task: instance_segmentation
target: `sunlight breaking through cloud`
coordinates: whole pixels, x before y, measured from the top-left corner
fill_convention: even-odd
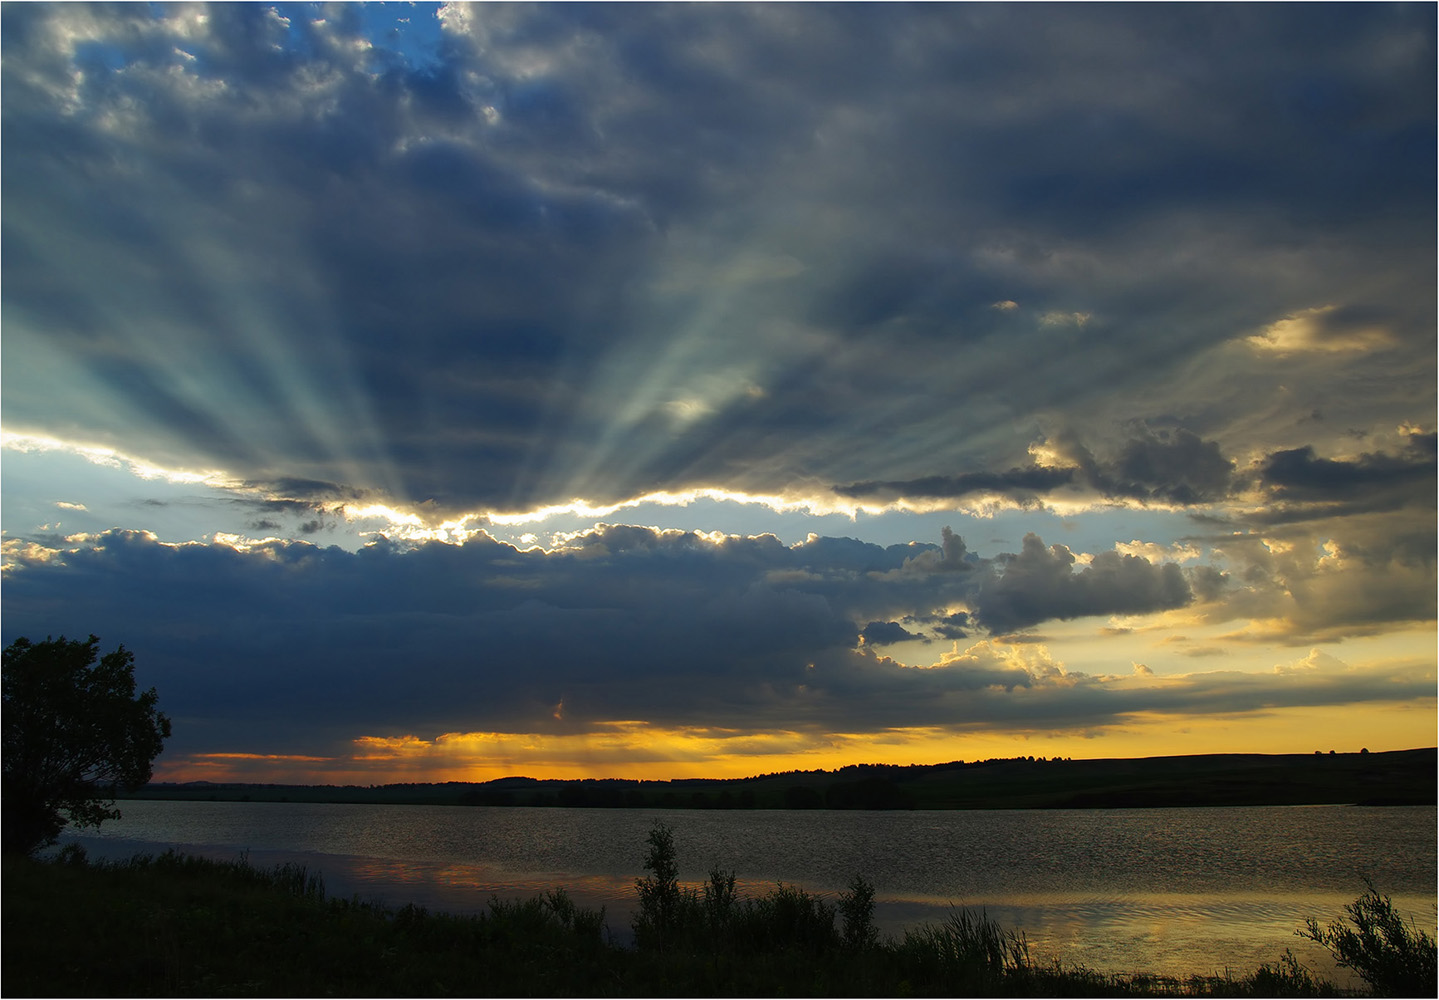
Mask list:
[[[965,747],[1269,748],[1323,723],[1379,744],[1432,738],[1436,524],[1433,16],[1424,5],[1047,7],[1041,32],[1026,7],[817,5],[15,5],[3,6],[4,206],[3,562],[6,636],[95,633],[124,642],[186,723],[171,773],[463,773],[478,734],[507,734],[506,768],[736,767],[857,754],[973,756]],[[355,733],[403,743],[361,761]]]

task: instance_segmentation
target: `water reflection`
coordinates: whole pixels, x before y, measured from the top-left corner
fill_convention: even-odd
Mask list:
[[[492,896],[522,899],[561,885],[583,906],[604,907],[615,939],[626,942],[647,831],[659,818],[674,826],[682,875],[698,881],[713,863],[735,870],[740,891],[759,895],[781,880],[833,898],[859,873],[877,886],[876,922],[891,935],[919,922],[943,920],[953,904],[984,910],[1001,924],[1025,932],[1035,958],[1054,956],[1108,971],[1158,971],[1173,974],[1249,971],[1291,949],[1310,966],[1338,979],[1325,951],[1293,935],[1308,915],[1331,920],[1362,891],[1365,875],[1424,927],[1435,925],[1435,810],[1431,807],[1372,809],[1341,807],[1157,810],[864,813],[858,812],[586,810],[242,803],[133,802],[124,804],[124,819],[80,840],[98,856],[117,856],[175,843],[206,856],[232,858],[245,850],[256,865],[297,861],[323,873],[329,893],[464,913],[483,910]]]

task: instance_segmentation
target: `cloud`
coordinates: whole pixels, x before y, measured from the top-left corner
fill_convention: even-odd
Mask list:
[[[1302,672],[1325,671],[1340,671],[1349,669],[1348,665],[1341,660],[1315,647],[1305,658],[1286,664],[1275,665],[1274,672],[1278,674],[1289,674]]]
[[[1376,635],[1396,627],[1434,621],[1436,610],[1434,591],[1436,531],[1431,508],[1405,521],[1395,513],[1362,514],[1314,519],[1257,533],[1236,533],[1214,540],[1213,558],[1227,567],[1221,574],[1214,566],[1189,574],[1202,601],[1193,606],[1194,613],[1208,622],[1243,621],[1249,624],[1229,638],[1244,641],[1279,641],[1299,645],[1347,636]]]
[[[1166,547],[1155,543],[1135,539],[1129,542],[1115,542],[1115,550],[1122,555],[1131,555],[1140,556],[1151,562],[1162,562],[1167,561],[1184,562],[1198,559],[1201,555],[1200,549],[1191,542],[1176,542]]]
[[[1001,573],[978,592],[975,611],[979,620],[992,630],[1007,631],[1033,625],[1052,618],[1065,619],[1097,614],[1150,612],[1182,607],[1192,599],[1190,588],[1177,564],[1156,565],[1143,558],[1111,551],[1097,554],[1086,568],[1074,573],[1075,556],[1066,546],[1055,544],[1046,549],[1041,539],[1032,533],[1025,536],[1021,553],[1000,557]]]
[[[1051,311],[1045,313],[1039,317],[1040,326],[1065,326],[1070,325],[1082,328],[1087,324],[1092,317],[1089,313]]]
[[[291,493],[299,501],[352,491],[399,509],[432,501],[442,517],[713,486],[768,495],[819,494],[816,483],[854,484],[849,495],[965,496],[988,490],[1021,501],[1067,485],[1071,472],[1024,463],[1034,428],[1074,415],[1074,432],[1111,460],[1114,490],[1190,504],[1222,494],[1225,459],[1266,445],[1276,373],[1225,349],[1264,329],[1274,344],[1347,344],[1381,329],[1386,350],[1363,353],[1371,372],[1394,380],[1391,400],[1428,400],[1433,242],[1413,206],[1432,204],[1432,111],[1422,99],[1434,29],[1412,9],[1335,12],[1319,24],[1284,9],[1227,12],[1225,31],[1198,12],[1082,9],[1057,13],[1041,33],[1019,12],[915,7],[894,18],[863,8],[586,11],[564,8],[442,9],[429,50],[398,49],[355,12],[279,17],[259,6],[172,8],[15,5],[4,13],[6,332],[13,373],[4,386],[6,425],[140,454],[159,467],[220,469],[237,481],[334,484]],[[1322,396],[1341,425],[1370,427],[1374,402],[1327,386],[1351,355],[1308,349],[1302,396]],[[1195,435],[1123,451],[1124,428],[1169,414]]]
[[[746,732],[868,732],[897,727],[1067,727],[1117,725],[1135,713],[1242,712],[1267,707],[1417,696],[1433,677],[1334,671],[1324,657],[1310,657],[1320,668],[1259,675],[1106,678],[1069,671],[1045,644],[970,640],[929,664],[905,665],[857,643],[861,629],[879,643],[916,635],[936,621],[967,626],[964,613],[912,615],[908,624],[856,615],[887,582],[909,600],[915,577],[864,572],[874,554],[864,547],[782,546],[771,538],[711,537],[610,525],[549,554],[483,540],[402,546],[379,542],[357,552],[274,539],[245,546],[166,544],[142,533],[111,531],[29,559],[6,576],[6,635],[94,632],[136,650],[141,684],[157,686],[176,725],[175,753],[249,752],[326,755],[360,735],[384,739],[479,731],[571,737],[621,719],[663,729],[702,726]],[[1177,567],[1104,552],[1076,573],[1071,552],[1030,536],[1023,551],[967,573],[930,572],[931,584],[985,580],[974,596],[978,618],[993,628],[1014,628],[1045,617],[1169,606],[1185,597]],[[808,571],[782,584],[770,580],[779,568]]]
[[[974,494],[1005,497],[1022,504],[1033,504],[1048,496],[1078,497],[1086,493],[1109,499],[1131,499],[1189,506],[1226,499],[1232,490],[1235,464],[1223,456],[1217,442],[1204,440],[1184,428],[1143,428],[1123,442],[1111,456],[1101,459],[1070,433],[1060,434],[1029,449],[1043,461],[1001,472],[972,472],[954,476],[933,476],[898,482],[861,482],[832,488],[837,495],[856,498],[877,498],[889,501],[916,498],[960,498]]]
[[[956,498],[976,493],[1003,494],[1020,497],[1030,497],[1068,484],[1073,480],[1075,470],[1066,468],[1049,468],[1031,466],[994,473],[980,472],[967,473],[956,476],[934,476],[902,482],[864,482],[834,487],[834,492],[842,496],[857,498],[880,497],[890,498],[911,497],[929,498],[933,497]]]
[[[872,621],[867,624],[860,633],[866,645],[881,645],[892,644],[915,638],[915,634],[908,631],[899,622],[886,622]]]
[[[1358,499],[1371,505],[1376,497],[1433,496],[1436,473],[1435,452],[1436,434],[1412,434],[1404,456],[1365,453],[1349,461],[1318,458],[1313,447],[1308,446],[1271,453],[1259,468],[1260,483],[1279,501],[1351,501]]]
[[[1223,456],[1216,442],[1204,440],[1181,427],[1172,431],[1164,430],[1128,441],[1114,464],[1112,478],[1125,485],[1112,487],[1110,491],[1164,498],[1180,503],[1191,504],[1223,497],[1228,491],[1235,464]]]
[[[1331,305],[1304,310],[1268,325],[1262,333],[1247,338],[1246,342],[1253,350],[1284,356],[1308,352],[1339,353],[1360,352],[1382,349],[1390,345],[1392,339],[1383,328],[1363,324],[1362,319]]]
[[[948,640],[966,639],[970,635],[975,625],[967,611],[956,611],[954,612],[906,616],[905,622],[922,625],[936,638]]]
[[[594,719],[640,717],[662,724],[756,724],[759,716],[778,722],[792,711],[818,725],[860,720],[868,696],[887,698],[896,714],[923,693],[1030,683],[1009,658],[953,661],[928,680],[859,648],[857,635],[881,644],[922,635],[892,619],[870,618],[869,608],[907,606],[914,625],[959,637],[972,621],[966,612],[931,613],[945,593],[969,593],[984,623],[1008,629],[1052,618],[1163,606],[1183,595],[1138,597],[1137,588],[1178,571],[1108,552],[1076,574],[1068,550],[1029,537],[1023,554],[980,563],[969,574],[950,571],[938,546],[925,574],[879,572],[899,559],[873,546],[809,543],[786,548],[772,537],[717,537],[616,525],[578,535],[556,552],[522,551],[479,537],[463,546],[435,543],[403,548],[382,541],[356,552],[271,539],[231,545],[165,544],[144,533],[110,531],[33,559],[23,551],[7,581],[7,631],[72,632],[64,607],[85,605],[88,628],[144,650],[178,714],[234,714],[228,725],[302,725],[319,700],[348,725],[464,728],[478,712],[490,727],[571,725]],[[949,537],[949,557],[964,558],[963,541]]]
[[[1423,6],[1054,7],[1039,25],[1024,7],[449,5],[405,10],[403,32],[385,29],[386,8],[12,4],[0,8],[0,88],[4,104],[4,447],[58,463],[30,482],[6,462],[6,631],[98,632],[133,644],[194,732],[225,753],[252,731],[285,742],[264,752],[326,757],[361,736],[442,745],[445,733],[581,735],[637,718],[673,734],[712,724],[795,735],[860,727],[1104,726],[1143,712],[1237,711],[1413,690],[1414,669],[1101,677],[1068,670],[1042,624],[1148,614],[1197,636],[1180,654],[1401,632],[1434,619],[1434,21]],[[1001,517],[982,552],[947,528],[937,544],[713,533],[595,522],[735,499],[798,513],[849,514],[857,535],[897,510]],[[122,500],[47,475],[70,454],[147,484]],[[918,665],[878,654],[941,642],[958,644],[948,657]],[[57,495],[82,533],[52,536]],[[485,532],[528,531],[524,552]]]

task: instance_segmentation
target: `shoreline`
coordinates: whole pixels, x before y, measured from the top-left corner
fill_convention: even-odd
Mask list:
[[[1439,805],[1439,747],[1393,751],[1270,755],[1230,754],[1091,760],[1017,758],[924,765],[852,765],[832,771],[798,771],[741,778],[687,778],[664,780],[593,778],[574,780],[509,777],[483,782],[392,783],[381,785],[292,785],[268,783],[156,782],[116,799],[324,802],[563,808],[900,810],[1045,809],[1123,809],[1216,806],[1350,805]]]
[[[22,925],[104,919],[86,911],[87,905],[139,908],[144,926],[112,929],[108,938],[143,935],[156,918],[180,944],[176,960],[198,966],[198,993],[236,995],[276,995],[269,982],[203,969],[206,958],[192,959],[186,934],[202,939],[204,921],[228,920],[227,949],[261,947],[270,963],[266,975],[294,975],[293,961],[355,972],[328,954],[352,947],[358,921],[368,928],[364,937],[400,964],[421,963],[429,978],[405,989],[364,980],[361,988],[327,983],[350,995],[431,995],[455,988],[451,974],[471,976],[476,941],[488,947],[486,975],[503,979],[468,979],[470,995],[551,995],[558,976],[566,995],[650,995],[656,960],[663,958],[659,984],[666,995],[749,995],[767,975],[795,977],[781,992],[824,995],[893,995],[902,983],[919,995],[946,994],[967,982],[990,995],[1102,995],[1272,995],[1265,985],[1299,986],[1304,975],[1326,995],[1357,995],[1344,970],[1317,969],[1310,954],[1286,971],[1281,951],[1248,966],[1198,971],[1103,970],[1062,951],[1053,955],[1033,954],[1024,928],[971,908],[906,930],[903,935],[881,934],[860,954],[834,940],[814,953],[799,941],[780,945],[766,937],[711,946],[708,932],[668,956],[653,954],[653,942],[617,942],[611,915],[598,914],[557,886],[522,900],[489,902],[483,911],[459,915],[410,905],[343,899],[304,865],[258,866],[249,861],[214,861],[174,854],[128,862],[35,863],[6,858],[7,989],[29,977],[38,958],[14,947]],[[943,958],[968,920],[1008,943],[1005,960],[989,959],[986,967],[954,966]],[[745,921],[762,917],[776,901],[790,897],[824,909],[816,896],[778,886],[766,895],[739,894]],[[533,967],[523,953],[546,935],[558,935],[544,945],[549,980],[509,979],[494,963]],[[273,939],[273,925],[304,921],[304,949],[295,956],[274,955],[292,947]],[[459,950],[463,968],[442,970],[449,955],[436,955],[436,939],[457,933],[469,943]],[[161,993],[187,995],[186,976],[167,968]],[[521,916],[527,928],[519,937],[491,930]],[[97,974],[109,974],[98,955],[67,966],[71,975],[88,960],[96,963]],[[717,970],[743,986],[733,990],[710,978]],[[616,991],[591,980],[601,970],[621,987]],[[112,996],[153,994],[149,988],[111,991]],[[256,882],[274,885],[264,900],[254,894]],[[208,961],[230,962],[229,952]],[[834,900],[824,925],[835,919]],[[572,940],[582,924],[584,941]]]

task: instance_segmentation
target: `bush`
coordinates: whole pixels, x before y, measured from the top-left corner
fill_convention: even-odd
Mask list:
[[[684,898],[678,884],[678,868],[672,828],[663,823],[657,823],[647,835],[648,849],[642,866],[652,875],[635,880],[640,899],[640,910],[633,923],[637,947],[662,951],[675,943],[674,939],[686,914],[682,913]]]
[[[1379,996],[1436,996],[1436,943],[1433,937],[1411,924],[1407,926],[1394,908],[1390,897],[1381,894],[1366,880],[1366,893],[1345,907],[1352,929],[1341,920],[1322,928],[1314,918],[1308,918],[1305,928],[1295,932],[1300,936],[1319,943],[1329,950],[1341,967],[1353,969]]]
[[[800,951],[818,955],[833,950],[839,941],[834,928],[835,909],[820,898],[796,887],[781,883],[767,895],[755,900],[747,900],[738,913],[742,924],[744,942],[751,951]]]
[[[703,890],[704,907],[708,923],[713,930],[717,931],[727,926],[731,919],[736,900],[735,889],[735,876],[733,871],[725,872],[716,865],[711,868],[708,881]]]
[[[861,950],[872,946],[878,941],[878,929],[873,925],[874,899],[874,887],[861,876],[856,876],[850,884],[848,891],[840,896],[838,908],[843,923],[842,938],[846,949]]]

